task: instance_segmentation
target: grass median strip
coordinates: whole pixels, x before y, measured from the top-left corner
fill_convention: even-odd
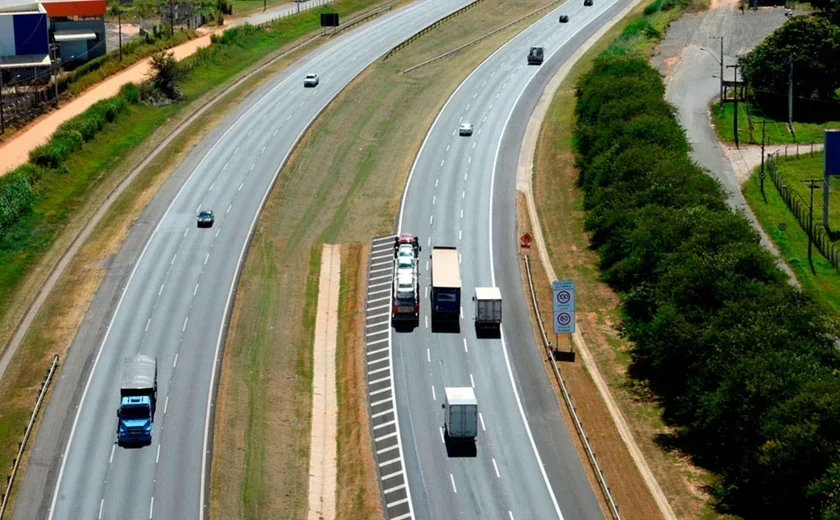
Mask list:
[[[307,481],[308,454],[304,447],[295,447],[297,431],[310,431],[291,411],[267,409],[264,420],[275,426],[269,436],[257,431],[242,432],[250,408],[245,379],[265,369],[275,376],[258,380],[255,399],[274,394],[286,401],[311,402],[311,386],[292,386],[286,378],[293,375],[297,361],[311,358],[311,345],[293,312],[303,301],[306,266],[300,260],[323,242],[344,244],[367,243],[372,235],[391,233],[408,171],[428,127],[448,96],[479,62],[526,25],[514,27],[455,56],[406,75],[399,72],[467,42],[545,3],[532,0],[486,0],[481,9],[472,9],[435,29],[386,61],[373,64],[341,94],[308,132],[275,186],[257,228],[252,249],[244,267],[228,341],[219,392],[220,407],[217,412],[212,485],[212,515],[223,518],[271,517],[282,511],[284,517],[303,518],[308,490],[295,484]],[[352,519],[381,517],[380,493],[370,456],[363,457],[370,445],[364,387],[360,379],[362,339],[359,327],[349,329],[346,320],[361,320],[358,291],[365,277],[358,275],[364,253],[351,248],[343,265],[348,274],[342,293],[338,370],[340,410],[338,431],[339,475],[337,503],[338,518]],[[253,350],[274,352],[259,358],[268,366],[258,368],[245,354]],[[283,306],[262,312],[260,301],[279,297],[283,295]],[[245,448],[266,453],[259,466],[250,464]],[[259,493],[247,488],[260,482]]]

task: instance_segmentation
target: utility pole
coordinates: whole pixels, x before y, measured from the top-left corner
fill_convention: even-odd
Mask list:
[[[118,20],[119,36],[119,60],[122,61],[123,57],[122,48],[122,44],[121,21],[121,14],[122,8],[118,2],[117,7]]]
[[[793,61],[791,56],[788,62],[789,73],[788,82],[788,122],[791,134],[794,136],[794,143],[795,141],[795,133],[793,125],[793,119],[792,115],[793,113]]]
[[[809,217],[808,234],[809,239],[808,250],[808,260],[813,274],[816,274],[812,259],[813,229],[813,195],[814,189],[820,188],[822,185],[823,179],[808,179],[801,181],[807,184],[810,191]]]
[[[5,122],[3,108],[3,71],[0,67],[0,134],[3,134],[5,131]]]
[[[719,39],[720,41],[720,99],[720,104],[722,112],[724,108],[724,88],[723,84],[724,80],[723,73],[724,75],[724,66],[723,43],[723,36],[710,36],[711,39]]]
[[[54,72],[54,80],[55,98],[54,105],[57,109],[59,98],[58,84],[59,70],[60,58],[58,57],[58,53],[57,44],[50,44],[49,49],[51,54],[52,59],[51,68]]]
[[[764,196],[765,164],[765,132],[766,120],[762,119],[762,129],[761,152],[761,158],[760,181],[760,189],[763,196]]]
[[[174,37],[174,25],[175,5],[174,0],[170,0],[170,13],[171,29],[171,33]]]
[[[737,79],[737,69],[739,66],[737,63],[733,65],[728,65],[727,68],[734,68],[734,85],[735,83],[734,92],[734,115],[733,119],[734,131],[734,137],[736,148],[739,149],[738,122],[738,118],[739,114],[738,109],[738,96],[739,98]]]

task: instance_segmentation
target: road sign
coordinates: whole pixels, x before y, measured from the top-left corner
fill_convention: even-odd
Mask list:
[[[572,280],[564,280],[552,282],[553,296],[553,328],[555,334],[564,333],[574,333],[575,329],[575,282]]]
[[[533,237],[528,233],[523,234],[520,239],[520,244],[521,248],[525,248],[526,249],[531,247],[531,244],[533,240]]]

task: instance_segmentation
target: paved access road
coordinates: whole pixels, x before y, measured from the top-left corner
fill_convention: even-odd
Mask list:
[[[565,425],[542,363],[541,350],[535,342],[522,287],[516,234],[515,189],[516,164],[527,121],[551,76],[586,39],[624,7],[628,0],[595,0],[593,7],[584,7],[582,0],[570,0],[519,34],[480,65],[453,93],[431,128],[418,155],[404,197],[399,229],[421,237],[421,290],[423,297],[419,327],[410,333],[393,331],[393,362],[400,430],[415,518],[444,519],[587,519],[602,518],[602,513]],[[431,282],[428,262],[433,245],[457,246],[461,254],[462,310],[460,333],[431,333],[428,292]],[[479,405],[480,426],[475,457],[449,457],[442,438],[444,390],[446,386],[474,386]],[[501,339],[477,339],[473,326],[473,287],[499,285],[503,296],[503,330]],[[544,46],[546,59],[542,66],[527,66],[526,56],[531,46]],[[472,137],[460,137],[456,129],[461,122],[475,125]],[[571,17],[567,24],[557,23],[560,13]]]
[[[471,0],[424,0],[390,13],[325,45],[262,86],[199,143],[149,205],[110,267],[108,275],[71,348],[39,432],[15,512],[18,518],[95,519],[204,518],[215,376],[235,279],[253,226],[278,171],[310,123],[347,83],[387,50],[430,23],[470,3]],[[114,446],[122,359],[137,352],[156,356],[159,367],[159,401],[152,445],[141,449],[125,449]],[[196,214],[199,208],[214,209],[216,224],[211,229],[196,229]],[[320,86],[311,90],[303,87],[303,75],[310,72],[320,74]]]

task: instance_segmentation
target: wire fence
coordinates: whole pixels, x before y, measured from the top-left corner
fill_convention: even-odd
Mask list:
[[[543,342],[543,346],[548,356],[565,401],[573,420],[577,432],[584,447],[590,462],[596,474],[601,489],[609,507],[613,520],[621,520],[617,505],[606,482],[603,471],[597,461],[595,454],[583,429],[582,424],[571,400],[570,394],[561,375],[546,333],[535,292],[530,265],[529,255],[525,254],[524,258],[532,302]]]
[[[831,264],[835,269],[840,269],[840,249],[832,240],[830,233],[820,221],[819,216],[810,222],[810,207],[808,202],[795,190],[785,183],[777,163],[781,150],[774,153],[768,155],[767,169],[773,182],[789,209],[793,213],[803,230],[809,235],[819,251]],[[787,146],[784,154],[787,156]]]
[[[13,461],[12,473],[7,478],[7,483],[0,507],[0,520],[4,516],[10,496],[12,487],[28,440],[35,423],[46,392],[53,377],[60,357],[56,354],[44,381],[41,386],[36,403],[24,432],[23,440],[19,445],[17,457]]]
[[[382,59],[384,61],[390,58],[393,54],[406,47],[422,36],[451,19],[476,6],[484,0],[474,0],[474,1],[462,8],[436,21],[422,29],[407,39],[403,41],[394,47],[385,54]]]

